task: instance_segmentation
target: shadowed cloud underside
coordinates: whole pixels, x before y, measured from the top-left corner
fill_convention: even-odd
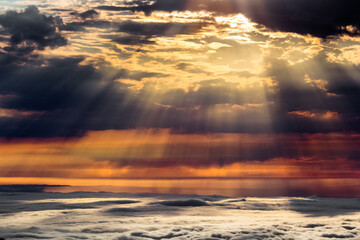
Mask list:
[[[317,0],[313,1],[301,0],[290,3],[284,0],[169,0],[137,1],[93,0],[84,2],[79,0],[57,2],[30,0],[25,3],[21,1],[3,1],[0,6],[0,177],[21,179],[34,178],[93,178],[121,179],[132,178],[360,178],[360,168],[360,54],[360,22],[356,1]]]

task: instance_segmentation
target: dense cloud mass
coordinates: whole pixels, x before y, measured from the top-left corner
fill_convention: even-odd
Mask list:
[[[34,137],[79,136],[88,130],[93,129],[124,128],[135,127],[134,123],[129,126],[133,119],[131,114],[139,108],[133,100],[128,103],[124,104],[124,98],[127,93],[122,84],[113,80],[117,78],[132,78],[139,81],[144,77],[156,76],[158,73],[144,72],[132,72],[125,70],[108,69],[106,73],[98,71],[94,66],[79,64],[85,59],[81,58],[67,58],[61,59],[57,58],[36,62],[27,66],[19,66],[13,62],[7,63],[8,59],[3,55],[3,63],[0,69],[0,94],[2,94],[1,108],[25,112],[21,115],[1,118],[0,123],[2,130],[0,135],[8,137]],[[115,113],[119,114],[114,122],[107,120]]]
[[[280,119],[276,128],[286,130],[296,127],[298,131],[310,131],[315,132],[323,130],[328,131],[352,130],[358,131],[360,111],[358,103],[360,87],[358,83],[358,78],[360,75],[360,67],[352,65],[346,66],[346,71],[341,64],[327,62],[324,55],[321,54],[315,58],[298,65],[290,66],[281,61],[275,60],[272,65],[268,70],[270,75],[274,78],[278,85],[279,91],[274,97],[278,103],[278,112],[276,116],[286,119]],[[310,119],[306,120],[292,116],[287,113],[298,111],[326,112],[326,111],[338,113],[343,117],[343,127],[332,123],[318,123]],[[306,81],[307,76],[313,79],[324,79],[324,83],[327,89],[322,89],[312,83]],[[315,64],[323,71],[309,70]]]
[[[20,12],[14,11],[9,11],[4,14],[0,15],[0,25],[2,26],[6,33],[10,34],[10,40],[11,47],[16,47],[22,44],[26,44],[36,49],[43,49],[46,47],[54,47],[63,46],[67,44],[67,40],[58,32],[58,27],[63,24],[61,18],[57,17],[48,16],[41,14],[36,6],[28,6],[25,10]]]
[[[1,198],[0,202],[4,208],[1,219],[0,236],[6,239],[20,238],[43,239],[92,239],[96,238],[125,240],[132,239],[177,239],[181,238],[202,239],[232,239],[239,240],[262,239],[292,239],[296,240],[307,239],[355,239],[359,234],[359,211],[357,199],[333,199],[310,197],[244,198],[227,197],[216,195],[205,196],[197,195],[188,195],[105,193],[19,193],[4,192],[0,194]],[[202,203],[200,204],[182,204],[184,203]]]
[[[1,136],[12,137],[25,137],[81,136],[90,130],[145,128],[169,128],[176,133],[210,133],[215,132],[238,133],[245,132],[308,133],[350,131],[360,132],[359,83],[359,63],[356,57],[358,19],[353,1],[338,4],[334,1],[297,1],[291,4],[279,0],[263,1],[218,0],[214,1],[194,0],[190,1],[158,0],[153,2],[131,1],[119,6],[89,6],[77,9],[51,9],[61,16],[55,17],[44,9],[44,14],[36,6],[30,6],[23,10],[10,10],[0,15],[0,24],[2,28],[2,43],[0,75],[0,113]],[[348,36],[319,41],[310,37],[286,33],[291,32],[323,38],[347,32]],[[192,13],[199,10],[205,10],[211,13]],[[146,17],[137,11],[149,13]],[[251,20],[241,16],[236,13],[242,13]]]
[[[284,0],[217,0],[213,1],[201,0],[157,0],[153,3],[150,3],[146,5],[142,4],[132,7],[100,6],[99,9],[121,11],[125,10],[142,11],[148,14],[154,11],[199,11],[203,10],[212,11],[221,14],[225,14],[242,13],[255,22],[261,24],[278,31],[295,32],[301,34],[309,34],[323,38],[332,35],[344,33],[359,35],[360,20],[358,16],[358,3],[352,0],[348,0],[340,2],[335,0],[326,1],[324,0],[316,0],[314,1],[302,0],[291,2]],[[341,27],[354,26],[358,28],[352,30]]]
[[[269,132],[268,124],[262,121],[263,112],[256,110],[256,104],[262,104],[261,88],[257,87],[240,90],[223,80],[203,81],[198,88],[188,91],[181,89],[169,90],[158,94],[160,105],[142,102],[151,94],[145,90],[130,98],[124,96],[131,94],[124,84],[113,80],[118,79],[132,79],[140,82],[143,78],[166,77],[166,74],[153,72],[131,71],[124,69],[108,69],[106,74],[91,65],[79,64],[85,59],[79,58],[51,59],[45,62],[38,60],[26,66],[19,66],[12,60],[10,55],[2,54],[0,89],[2,95],[1,108],[38,112],[41,114],[19,116],[15,118],[2,118],[1,122],[4,129],[2,136],[32,136],[33,134],[41,136],[53,136],[52,129],[62,132],[54,135],[71,136],[89,130],[118,129],[141,127],[172,128],[176,131],[191,133],[192,132]],[[266,88],[266,97],[272,102],[268,107],[274,111],[273,122],[273,129],[279,132],[323,132],[348,130],[359,131],[359,122],[360,110],[358,106],[360,89],[356,79],[360,74],[358,67],[352,67],[351,72],[342,71],[340,66],[323,60],[321,68],[326,69],[322,74],[295,70],[291,68],[305,69],[315,61],[313,59],[292,67],[277,61],[266,71],[275,79],[278,91],[273,92]],[[219,104],[234,104],[249,108],[249,112],[224,113],[219,119],[209,119],[206,114]],[[325,79],[328,90],[322,90],[304,80],[306,74],[315,79]],[[162,117],[161,121],[157,118],[149,118],[144,121],[138,118],[147,111]],[[338,115],[342,117],[342,124],[336,124]],[[334,117],[335,122],[325,120]],[[292,71],[298,71],[295,77]],[[78,114],[84,114],[81,118]],[[162,107],[161,105],[173,107]]]

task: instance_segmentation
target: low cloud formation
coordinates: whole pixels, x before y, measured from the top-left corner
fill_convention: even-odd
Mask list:
[[[165,195],[147,194],[79,193],[60,193],[26,194],[0,193],[0,204],[7,208],[8,213],[0,213],[0,238],[8,239],[17,238],[48,239],[117,239],[121,240],[136,239],[176,239],[180,238],[205,239],[237,239],[241,240],[260,239],[341,239],[345,238],[354,239],[360,234],[358,225],[360,217],[357,199],[328,199],[313,197],[288,198],[284,197],[270,198],[246,198],[246,202],[241,198],[234,198],[210,196]],[[163,206],[154,202],[160,203],[165,201],[178,202],[186,202],[195,197],[198,201],[206,202],[208,206]],[[122,207],[123,211],[115,211],[118,204],[114,201],[123,199],[131,199],[135,202]],[[94,205],[94,199],[115,200],[103,205]],[[29,224],[28,218],[35,220]]]

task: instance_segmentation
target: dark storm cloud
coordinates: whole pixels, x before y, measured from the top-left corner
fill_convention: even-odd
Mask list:
[[[0,58],[0,108],[28,112],[37,111],[36,115],[20,115],[0,118],[0,135],[7,137],[35,137],[80,136],[90,130],[123,129],[143,127],[148,128],[170,128],[175,132],[187,133],[202,132],[306,132],[359,131],[360,121],[360,88],[358,82],[360,71],[358,66],[347,64],[330,63],[322,53],[312,59],[293,65],[277,59],[266,59],[270,66],[263,75],[272,78],[275,82],[276,87],[262,86],[247,87],[243,89],[223,79],[194,82],[194,87],[185,91],[180,88],[157,93],[151,86],[147,86],[137,94],[130,93],[127,85],[114,80],[123,79],[131,79],[140,81],[144,78],[155,77],[165,77],[165,74],[156,72],[134,71],[104,67],[100,70],[94,66],[83,63],[84,58],[70,58],[43,60],[39,58],[20,58],[9,53],[1,53]],[[325,113],[329,111],[338,113],[342,122],[326,121],[321,119],[297,116],[289,113],[296,111]],[[231,112],[224,111],[213,116],[209,115],[214,107],[221,104],[228,106],[230,111],[234,110],[233,105],[242,110]],[[325,83],[326,88],[320,88],[313,82],[306,82],[306,77],[313,79],[322,79]],[[271,111],[271,120],[264,116],[265,110]],[[251,104],[260,106],[260,108],[252,107]],[[239,74],[249,76],[248,72]]]
[[[15,62],[6,60],[11,54],[4,54],[0,56],[1,63],[0,72],[0,95],[9,97],[3,97],[0,103],[0,108],[10,109],[20,111],[37,111],[41,113],[34,116],[29,115],[0,118],[0,132],[1,136],[10,137],[38,137],[61,136],[73,136],[84,134],[84,129],[74,125],[79,113],[85,109],[87,104],[103,89],[106,83],[102,82],[103,79],[99,72],[92,66],[88,65],[80,65],[82,58],[51,59],[47,61],[37,59],[32,62],[28,62],[23,65],[19,65]],[[1,61],[3,59],[7,61]]]
[[[359,66],[348,64],[331,63],[327,61],[325,53],[321,52],[319,55],[302,63],[290,66],[284,61],[273,59],[267,59],[271,65],[266,73],[274,79],[277,85],[278,91],[274,94],[268,93],[269,100],[276,102],[276,109],[274,115],[274,128],[278,131],[312,132],[331,131],[359,131],[360,117],[360,86],[358,80],[360,76],[360,70]],[[295,117],[288,114],[294,111],[324,112],[329,111],[338,113],[341,117],[341,123],[328,122],[320,121],[316,119]],[[316,80],[321,80],[324,84],[323,88],[318,87],[314,82],[307,82],[306,77]]]
[[[39,57],[30,62],[30,56],[20,60],[9,53],[1,53],[0,58],[0,108],[12,111],[20,111],[25,113],[12,116],[0,116],[0,137],[64,137],[81,136],[89,130],[120,129],[137,127],[137,117],[144,111],[143,102],[135,97],[125,97],[130,94],[127,85],[114,80],[119,79],[131,79],[139,81],[149,77],[164,77],[164,74],[154,72],[136,71],[106,67],[99,69],[92,65],[83,63],[84,58],[55,58],[44,60]],[[21,60],[21,65],[17,64]],[[153,108],[148,110],[155,111]]]
[[[67,44],[67,40],[58,32],[58,27],[62,25],[62,21],[60,17],[47,16],[40,13],[36,6],[28,6],[25,10],[20,12],[14,11],[9,11],[4,14],[0,15],[0,25],[4,28],[5,32],[10,35],[10,43],[12,48],[16,48],[16,46],[23,43],[30,44],[30,47],[39,49],[43,49],[46,47],[56,47],[63,46]]]
[[[354,35],[358,35],[359,31],[353,31],[340,27],[351,25],[359,28],[360,24],[360,20],[358,12],[359,7],[357,2],[353,0],[345,0],[340,2],[336,0],[316,0],[312,1],[306,0],[293,1],[281,0],[216,0],[212,1],[204,0],[157,0],[152,4],[129,7],[100,6],[98,9],[118,11],[130,10],[137,11],[142,11],[148,14],[154,11],[182,11],[189,10],[193,11],[206,10],[216,12],[220,14],[242,13],[253,21],[264,25],[276,31],[295,32],[301,34],[309,34],[322,38],[343,33]]]
[[[112,41],[128,45],[152,44],[153,37],[196,33],[204,27],[206,23],[144,23],[129,21],[118,23],[111,23],[106,21],[88,20],[63,25],[61,19],[40,14],[36,7],[29,7],[23,12],[10,11],[0,16],[0,23],[10,37],[10,45],[4,48],[7,52],[0,53],[0,108],[17,111],[29,112],[29,114],[0,117],[0,136],[13,137],[30,137],[81,136],[89,130],[122,129],[142,127],[147,128],[170,128],[175,132],[187,133],[200,132],[301,132],[360,131],[360,89],[359,84],[360,70],[358,65],[334,63],[328,61],[325,51],[311,59],[292,65],[281,60],[269,58],[264,60],[268,69],[259,77],[272,77],[276,86],[255,86],[242,89],[228,81],[220,79],[193,82],[193,86],[186,91],[177,88],[160,93],[148,83],[139,93],[130,92],[127,85],[115,80],[128,79],[140,81],[145,78],[169,76],[165,73],[157,72],[135,71],[85,64],[82,58],[56,58],[45,60],[40,56],[32,55],[33,49],[42,49],[47,46],[54,47],[61,46],[57,38],[67,41],[58,32],[57,28],[64,30],[83,30],[86,26],[115,27],[123,34]],[[209,60],[221,64],[233,64],[239,56],[248,61],[258,58],[261,54],[260,48],[254,44],[240,44],[233,40],[207,37],[203,41],[220,43],[228,45],[214,50]],[[342,121],[325,121],[316,117],[307,117],[290,114],[297,111],[324,114],[331,111],[340,115]],[[173,66],[179,71],[202,72],[193,66],[183,62]],[[211,115],[211,111],[219,105],[231,108],[232,113],[222,112]],[[255,75],[240,69],[232,75],[247,78]],[[316,80],[320,79],[326,84],[320,89],[314,82],[306,82],[306,77]],[[291,38],[290,41],[300,45],[304,44],[303,40]],[[248,105],[262,105],[258,110]],[[268,119],[263,114],[266,110],[270,112]],[[24,42],[31,42],[29,46],[22,46]],[[34,116],[30,112],[38,112]],[[232,111],[240,108],[242,111]]]
[[[162,93],[144,89],[138,94],[130,93],[126,86],[113,80],[120,79],[132,79],[140,81],[144,77],[163,77],[160,73],[111,69],[100,71],[91,65],[81,64],[83,59],[77,58],[54,59],[49,61],[46,66],[42,66],[43,62],[38,60],[23,66],[7,61],[2,62],[0,69],[0,86],[2,98],[0,108],[41,112],[33,116],[29,115],[0,118],[1,136],[12,137],[35,137],[80,136],[90,130],[123,129],[142,127],[147,128],[170,128],[175,132],[183,133],[220,132],[303,132],[360,131],[359,88],[354,77],[360,76],[359,68],[355,67],[349,72],[340,71],[341,65],[329,62],[319,56],[304,63],[291,66],[277,60],[267,60],[273,63],[265,73],[276,81],[278,91],[274,91],[266,87],[240,89],[222,79],[213,80],[196,83],[196,88],[185,91],[181,89],[170,90]],[[320,119],[300,117],[288,114],[295,111],[305,111],[322,112],[331,111],[339,113],[342,124]],[[213,119],[209,113],[214,106],[224,104],[242,106],[245,110],[232,113],[225,112],[217,114]],[[322,90],[304,80],[307,73],[312,79],[323,79],[327,81],[328,90]],[[324,72],[310,71],[308,66],[312,66],[317,62]],[[264,101],[270,102],[257,110],[246,104],[260,104]],[[262,112],[266,109],[273,113],[267,121]],[[156,96],[157,100],[149,101],[149,96]],[[254,156],[258,159],[263,159],[258,155]],[[248,154],[243,156],[252,159]],[[268,123],[269,119],[271,123],[270,129]],[[270,155],[277,157],[276,153]],[[266,100],[262,94],[265,93]]]
[[[360,26],[360,18],[357,10],[359,6],[357,2],[352,0],[339,1],[335,0],[314,0],[316,1],[303,0],[290,2],[285,0],[258,0],[258,1],[249,1],[250,10],[245,10],[244,13],[255,22],[262,24],[277,31],[295,32],[301,34],[310,34],[319,37],[324,38],[330,35],[335,35],[343,33],[352,34],[356,34],[345,29],[341,29],[341,26],[345,26],[352,25],[358,27]]]
[[[0,103],[8,108],[24,110],[29,110],[44,111],[62,109],[78,104],[86,94],[91,94],[98,83],[97,79],[101,77],[92,66],[82,66],[78,64],[84,59],[80,58],[69,58],[65,59],[53,59],[49,60],[48,66],[44,67],[31,65],[32,66],[18,66],[14,64],[2,64],[0,68],[0,94],[5,95],[12,95],[15,97],[7,98]],[[87,92],[83,91],[87,87]]]

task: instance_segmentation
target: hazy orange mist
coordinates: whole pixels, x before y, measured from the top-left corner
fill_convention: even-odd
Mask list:
[[[43,183],[48,183],[50,178],[87,179],[134,179],[167,178],[173,179],[182,178],[330,178],[360,178],[359,166],[355,160],[349,159],[345,156],[356,153],[359,142],[359,136],[348,134],[305,134],[301,135],[279,134],[175,134],[166,129],[161,130],[153,129],[106,131],[91,132],[83,138],[66,140],[62,139],[53,139],[49,141],[32,139],[13,141],[2,141],[0,148],[0,175],[2,182],[15,183],[26,183],[26,178],[44,178]]]

